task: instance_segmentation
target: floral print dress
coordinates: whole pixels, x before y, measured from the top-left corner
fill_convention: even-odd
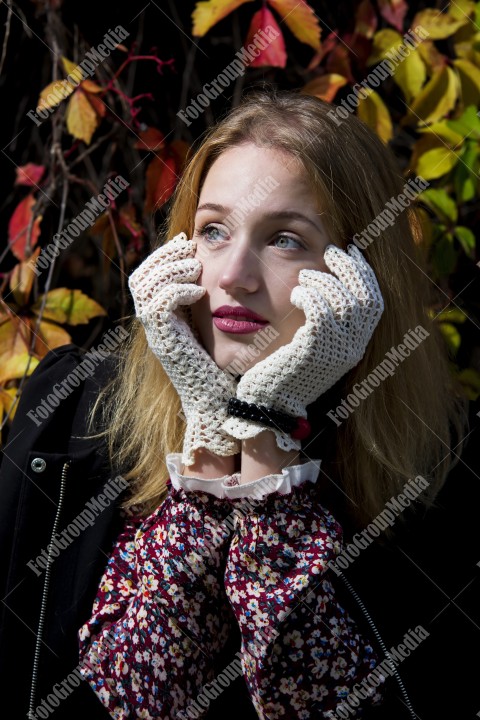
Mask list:
[[[327,565],[342,551],[342,527],[318,501],[316,483],[319,471],[319,460],[283,469],[282,473],[240,486],[238,474],[210,481],[181,476],[181,454],[168,454],[167,461],[171,482],[167,498],[147,519],[128,517],[116,542],[98,588],[90,620],[79,630],[80,671],[113,719],[140,718],[151,720],[205,716],[213,689],[218,695],[228,678],[241,671],[259,719],[327,717],[375,667],[379,658],[350,616],[336,600]],[[242,636],[237,659],[216,679],[214,667],[236,622]],[[364,703],[381,703],[384,678],[366,701],[350,711],[350,718],[361,718]]]

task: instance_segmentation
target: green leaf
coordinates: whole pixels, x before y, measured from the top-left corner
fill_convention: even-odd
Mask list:
[[[95,301],[90,298],[78,289],[57,288],[47,293],[43,316],[43,320],[51,320],[57,323],[75,325],[88,323],[91,318],[102,315],[106,315],[106,311]],[[32,306],[32,310],[35,314],[39,314],[42,302],[43,296],[40,296],[37,302]]]
[[[459,157],[457,153],[444,146],[440,146],[424,152],[419,158],[416,167],[417,174],[427,180],[436,179],[448,173],[457,164]]]
[[[458,380],[460,380],[469,399],[474,401],[480,396],[480,373],[472,368],[467,368],[458,373]]]
[[[464,323],[468,317],[464,311],[459,308],[454,307],[448,308],[442,311],[436,316],[436,320],[440,322],[446,321],[452,323]]]
[[[454,231],[454,235],[458,240],[463,248],[465,252],[470,258],[474,259],[475,255],[476,240],[474,235],[472,231],[468,228],[463,226],[457,226]]]
[[[454,223],[457,221],[458,215],[457,207],[454,201],[445,190],[440,188],[441,189],[428,189],[422,192],[418,199],[433,211],[442,222],[450,223]]]
[[[438,276],[442,277],[450,275],[454,271],[457,260],[457,253],[454,247],[452,233],[444,233],[440,239],[435,244],[433,250],[433,263]]]
[[[454,185],[457,202],[468,202],[474,199],[477,193],[477,180],[480,167],[480,148],[477,142],[468,141],[465,145],[460,157],[460,160],[456,168],[454,175]]]
[[[449,348],[455,356],[461,344],[461,337],[459,331],[454,325],[444,322],[439,323],[439,328]]]
[[[451,129],[462,135],[462,137],[472,139],[480,139],[480,119],[477,115],[477,108],[473,105],[469,105],[464,111],[460,117],[454,120],[447,120],[446,123]]]

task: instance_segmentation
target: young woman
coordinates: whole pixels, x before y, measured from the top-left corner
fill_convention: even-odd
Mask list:
[[[153,252],[129,278],[137,317],[132,327],[132,340],[108,406],[110,446],[135,488],[127,505],[135,510],[115,544],[95,599],[91,619],[80,629],[81,671],[113,718],[200,717],[228,683],[217,684],[218,660],[236,623],[241,639],[237,661],[258,717],[337,717],[362,715],[362,707],[381,702],[386,673],[375,669],[381,658],[338,600],[328,571],[342,552],[342,522],[352,531],[366,526],[415,478],[414,504],[431,503],[445,476],[444,447],[450,444],[451,423],[461,426],[461,413],[436,333],[426,313],[426,286],[415,241],[419,239],[414,213],[406,207],[362,253],[352,242],[405,188],[388,152],[368,128],[352,116],[340,124],[329,117],[329,105],[301,94],[254,94],[209,132],[179,182],[165,236],[170,239]],[[327,509],[328,484],[340,486],[346,503]],[[386,364],[387,353],[403,343],[401,362]],[[372,373],[378,386],[352,394],[354,388],[368,389],[363,381]],[[348,397],[350,413],[341,412],[341,400]]]
[[[123,525],[109,554],[92,609],[79,630],[80,672],[112,718],[220,717],[233,705],[247,716],[264,718],[357,717],[385,717],[391,683],[400,698],[400,718],[416,716],[391,650],[404,640],[413,653],[429,634],[421,624],[407,625],[407,614],[390,619],[399,629],[385,640],[343,569],[361,567],[371,547],[382,547],[435,503],[465,434],[465,405],[449,371],[446,349],[427,311],[430,289],[423,264],[420,229],[395,160],[371,130],[352,115],[339,123],[326,103],[305,94],[255,91],[204,137],[179,182],[160,244],[132,275],[129,282],[135,306],[130,338],[111,382],[97,396],[91,419],[98,422],[109,448],[110,465],[130,484]],[[368,243],[357,240],[369,226],[378,230]],[[391,223],[382,215],[392,202],[397,211]]]

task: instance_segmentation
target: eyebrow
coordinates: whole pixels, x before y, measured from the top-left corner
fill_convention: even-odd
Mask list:
[[[301,213],[295,211],[285,210],[280,211],[274,211],[266,214],[268,218],[283,219],[294,219],[303,221],[313,226],[318,231],[323,234],[323,229],[317,225],[314,221]],[[213,203],[205,203],[197,207],[197,212],[204,210],[208,210],[217,211],[224,214],[230,214],[234,209]]]

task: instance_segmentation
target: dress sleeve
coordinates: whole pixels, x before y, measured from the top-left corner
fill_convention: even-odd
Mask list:
[[[259,719],[268,720],[281,716],[305,719],[315,717],[330,717],[329,711],[335,711],[352,689],[366,677],[377,664],[378,657],[366,638],[362,637],[357,625],[336,599],[334,589],[328,578],[328,565],[342,550],[342,528],[327,510],[319,504],[313,484],[305,483],[286,494],[273,493],[260,501],[248,500],[248,508],[238,522],[230,545],[225,576],[225,588],[241,632],[241,663],[246,682]],[[370,696],[366,703],[378,704],[382,699],[381,691],[369,689]],[[360,707],[350,709],[350,717],[362,717],[361,700]],[[386,678],[382,675],[377,685],[383,686]]]
[[[213,679],[215,662],[225,643],[235,621],[224,592],[223,581],[227,553],[233,525],[225,521],[231,510],[229,504],[206,493],[185,491],[171,487],[166,500],[138,527],[126,526],[109,561],[95,600],[93,618],[80,629],[80,671],[115,720],[138,717],[148,720],[171,717],[194,702],[204,684]]]

